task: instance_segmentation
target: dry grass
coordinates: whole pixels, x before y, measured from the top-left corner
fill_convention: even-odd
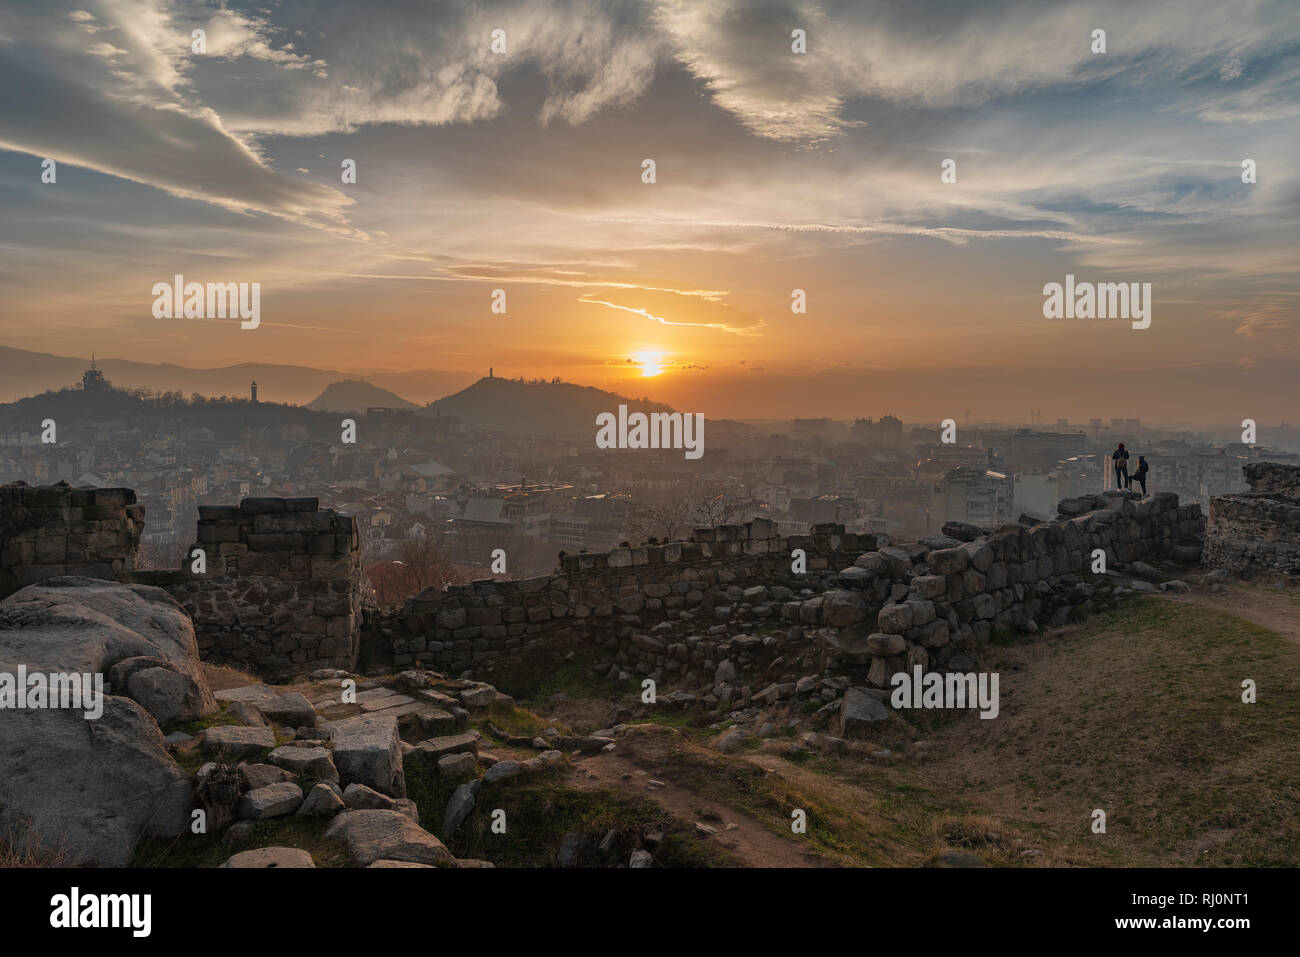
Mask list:
[[[1153,596],[1027,644],[988,648],[984,668],[1000,672],[1001,714],[990,721],[969,713],[902,712],[881,727],[871,741],[840,754],[809,753],[792,741],[726,756],[681,734],[625,738],[617,753],[706,803],[730,807],[777,835],[790,838],[790,812],[797,807],[807,812],[808,834],[800,840],[824,858],[848,865],[925,866],[948,850],[970,854],[993,866],[1291,866],[1300,858],[1300,768],[1294,760],[1294,742],[1300,735],[1300,643],[1224,609]],[[1259,702],[1241,702],[1241,681],[1256,680]],[[1107,833],[1092,833],[1093,810],[1107,814]],[[866,756],[881,747],[894,753],[883,760]]]
[[[1096,866],[1287,865],[1300,858],[1300,768],[1289,756],[1300,727],[1300,648],[1287,638],[1221,610],[1150,597],[1031,645],[1002,649],[992,667],[1002,673],[1002,712],[998,720],[963,720],[932,737],[931,757],[915,768],[915,779],[936,801],[1015,823],[1036,835],[1048,861]],[[1259,702],[1242,704],[1240,682],[1248,677],[1258,682]],[[1094,808],[1107,812],[1107,834],[1094,834],[1090,827]]]
[[[251,673],[233,667],[204,661],[202,665],[209,687],[213,692],[249,685],[264,683],[264,680]]]
[[[73,866],[73,858],[63,839],[47,840],[33,827],[30,819],[25,819],[23,826],[12,826],[8,834],[0,835],[0,869],[11,868],[63,868]]]

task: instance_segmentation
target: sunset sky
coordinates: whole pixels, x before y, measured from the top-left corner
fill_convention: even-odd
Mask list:
[[[310,365],[359,373],[427,369],[566,378],[718,416],[942,417],[1112,416],[1203,422],[1300,420],[1300,174],[1300,5],[1291,0],[970,3],[596,2],[215,3],[122,0],[0,4],[0,346],[206,367],[250,361]],[[150,287],[179,273],[197,282],[261,282],[261,328],[242,331],[234,321],[154,319]],[[1043,286],[1070,274],[1082,281],[1151,282],[1153,322],[1043,319]],[[790,312],[793,289],[807,291],[807,315]],[[57,183],[40,182],[44,157],[57,161]],[[492,290],[506,290],[507,314],[492,314]],[[356,160],[357,183],[340,182],[343,160]],[[191,52],[192,30],[206,30],[206,54]],[[792,30],[806,30],[807,53],[792,53]],[[1256,160],[1258,182],[1242,183],[1244,158]],[[939,181],[946,158],[956,160],[956,184]],[[642,183],[643,159],[655,160],[657,183]],[[505,30],[506,54],[492,52],[492,31]],[[1106,53],[1091,52],[1096,28],[1106,31]]]

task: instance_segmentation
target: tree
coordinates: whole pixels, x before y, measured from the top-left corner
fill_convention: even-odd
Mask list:
[[[629,520],[628,525],[634,539],[642,543],[654,539],[658,541],[670,541],[681,540],[693,530],[692,520],[693,504],[686,500],[681,500],[663,505],[647,506],[636,511]]]
[[[693,521],[697,527],[714,527],[742,522],[747,517],[748,503],[724,493],[696,500],[693,504]]]
[[[429,533],[423,537],[409,539],[401,545],[399,561],[406,569],[416,593],[428,587],[444,588],[448,585],[460,583],[460,576],[438,537]]]
[[[443,547],[439,538],[432,534],[402,542],[397,560],[376,563],[365,568],[379,604],[389,606],[396,605],[429,587],[443,589],[462,580],[451,558]]]

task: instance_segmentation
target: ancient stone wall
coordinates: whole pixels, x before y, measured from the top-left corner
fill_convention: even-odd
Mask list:
[[[353,518],[319,508],[316,498],[248,498],[238,506],[201,506],[195,548],[203,550],[206,569],[202,574],[194,572],[192,556],[179,572],[153,582],[166,588],[193,618],[200,656],[253,671],[268,678],[280,678],[321,667],[355,668],[359,639],[362,574],[358,536]]]
[[[20,482],[0,485],[0,599],[23,587],[56,576],[77,575],[110,580],[135,568],[137,551],[144,520],[144,507],[137,505],[134,491],[123,488],[72,488],[64,483],[35,487]]]
[[[1205,564],[1245,575],[1268,574],[1300,575],[1300,467],[1271,463],[1251,463],[1243,468],[1250,491],[1211,499],[1205,537]]]
[[[1300,466],[1266,462],[1256,462],[1243,466],[1243,473],[1250,492],[1279,494],[1300,498]]]
[[[1058,521],[1035,526],[1008,525],[989,536],[965,525],[945,528],[954,535],[931,536],[922,542],[877,548],[876,537],[844,534],[842,526],[817,526],[812,536],[780,538],[762,523],[697,531],[694,541],[566,557],[558,575],[512,582],[482,582],[422,593],[396,611],[368,618],[362,641],[390,648],[395,667],[418,665],[456,673],[466,669],[489,681],[540,648],[552,649],[552,658],[584,647],[608,676],[669,677],[714,683],[719,666],[730,683],[753,665],[788,659],[791,666],[870,668],[870,680],[877,684],[908,662],[935,666],[989,638],[994,629],[1031,630],[1090,611],[1091,586],[1079,577],[1091,570],[1094,549],[1101,549],[1111,564],[1163,557],[1196,562],[1204,523],[1198,505],[1179,506],[1176,494],[1162,493],[1144,501],[1116,493],[1062,502]],[[809,561],[803,574],[792,571],[792,549],[803,548]]]
[[[748,524],[697,530],[695,540],[566,556],[556,575],[513,581],[485,581],[425,592],[407,601],[401,609],[368,617],[362,641],[379,647],[378,659],[390,653],[394,667],[423,666],[456,674],[467,669],[489,669],[538,645],[602,643],[629,640],[652,624],[686,614],[710,622],[728,622],[745,601],[745,587],[791,593],[807,584],[808,576],[791,572],[793,550],[804,549],[808,574],[818,576],[848,563],[865,548],[876,547],[876,535],[846,534],[842,525],[816,525],[809,536],[776,536],[771,522],[759,520]],[[760,617],[775,617],[775,607],[755,612]]]

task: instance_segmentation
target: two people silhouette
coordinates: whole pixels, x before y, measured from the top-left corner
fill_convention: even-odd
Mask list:
[[[1129,453],[1122,442],[1112,454],[1117,489],[1121,488],[1131,490],[1133,481],[1137,481],[1141,487],[1142,495],[1147,493],[1146,479],[1149,468],[1144,456],[1139,455],[1137,470],[1130,476],[1128,471]]]

